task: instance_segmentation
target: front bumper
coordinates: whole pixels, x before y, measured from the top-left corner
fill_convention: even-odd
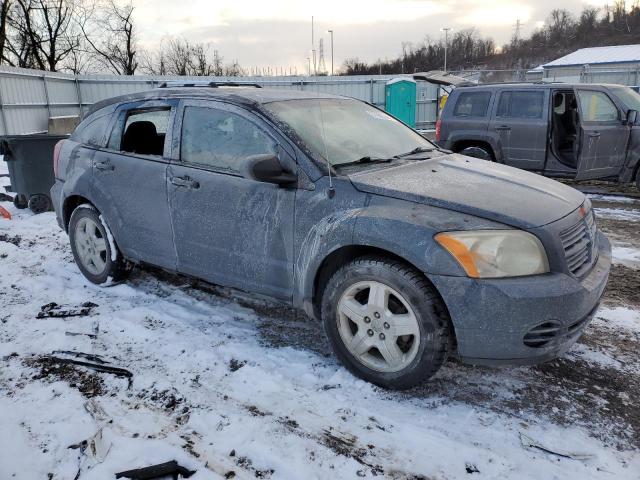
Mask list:
[[[608,240],[602,233],[598,232],[599,259],[590,272],[580,280],[563,273],[553,273],[536,276],[506,279],[487,279],[481,280],[464,277],[430,275],[429,277],[441,294],[452,318],[456,336],[459,357],[468,363],[489,365],[504,364],[535,364],[561,356],[578,339],[596,311],[606,285],[611,265],[611,246]],[[533,328],[547,322],[560,325],[559,333],[545,344],[537,347],[527,346],[524,342],[525,335]]]

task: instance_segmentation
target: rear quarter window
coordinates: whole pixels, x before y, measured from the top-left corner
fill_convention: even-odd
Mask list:
[[[456,103],[453,114],[456,117],[485,117],[487,114],[489,104],[491,97],[491,92],[464,92],[459,95]]]
[[[79,143],[92,146],[103,147],[105,142],[105,135],[111,116],[110,114],[106,114],[87,121],[87,123],[79,126],[79,127],[74,133],[71,139]]]

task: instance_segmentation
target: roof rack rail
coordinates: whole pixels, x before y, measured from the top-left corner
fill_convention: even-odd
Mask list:
[[[192,81],[181,82],[179,81],[167,81],[159,84],[158,88],[188,87],[206,87],[210,88],[227,87],[247,87],[262,88],[262,86],[256,83],[246,82],[233,82],[229,81],[223,82],[218,82],[210,81],[212,82]]]

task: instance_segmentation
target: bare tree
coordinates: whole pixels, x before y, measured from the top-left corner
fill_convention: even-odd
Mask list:
[[[78,21],[84,40],[87,44],[90,52],[101,65],[116,74],[123,75],[134,75],[139,65],[137,38],[133,17],[134,8],[131,3],[120,6],[113,0],[108,0],[104,2],[89,4],[79,15]]]
[[[6,54],[5,49],[7,42],[7,29],[9,18],[9,14],[11,7],[11,0],[3,0],[0,5],[0,63],[5,63],[7,55]]]
[[[164,39],[158,52],[144,55],[142,61],[142,69],[150,74],[157,75],[200,76],[218,76],[222,75],[235,76],[240,76],[245,73],[237,61],[223,68],[222,59],[217,50],[213,50],[213,59],[209,54],[209,46],[202,43],[192,43],[183,38],[172,37]]]
[[[15,0],[15,7],[9,15],[9,24],[14,32],[14,40],[11,47],[12,52],[20,66],[34,67],[42,70],[57,71],[65,60],[79,45],[79,35],[75,26],[74,18],[77,8],[76,0]]]

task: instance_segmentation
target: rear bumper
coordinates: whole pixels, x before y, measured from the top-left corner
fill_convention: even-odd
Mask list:
[[[57,222],[61,229],[65,230],[63,218],[63,189],[64,183],[57,179],[50,190],[50,196],[54,210],[56,214],[56,218]]]
[[[611,265],[611,246],[606,237],[598,232],[599,259],[587,276],[580,280],[561,273],[510,279],[480,280],[463,277],[429,276],[446,303],[454,325],[459,355],[462,360],[473,364],[496,365],[506,364],[517,365],[540,363],[560,356],[567,351],[580,336],[596,312],[606,285]],[[524,344],[525,335],[533,328],[548,322],[559,325],[557,332],[549,341],[534,347]]]

